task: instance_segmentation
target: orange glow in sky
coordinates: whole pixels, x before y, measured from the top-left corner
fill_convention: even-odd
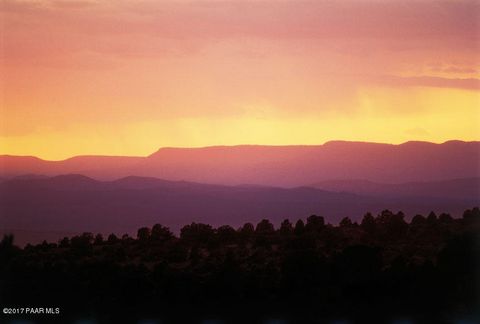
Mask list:
[[[252,144],[320,144],[329,140],[353,140],[397,143],[413,140],[440,142],[452,139],[480,140],[480,24],[480,3],[473,1],[416,0],[283,1],[215,1],[52,0],[5,0],[0,3],[0,154],[33,155],[48,159],[60,159],[83,154],[126,155],[148,155],[163,146],[194,146]]]

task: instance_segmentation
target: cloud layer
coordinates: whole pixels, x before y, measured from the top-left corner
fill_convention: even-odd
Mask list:
[[[342,1],[170,1],[90,0],[32,1],[5,0],[0,3],[1,49],[0,59],[2,98],[0,133],[0,153],[15,152],[61,157],[77,152],[59,141],[59,149],[45,151],[45,144],[63,136],[79,143],[82,136],[103,143],[90,150],[119,153],[143,154],[161,145],[182,146],[255,142],[266,144],[287,140],[280,135],[279,126],[286,132],[296,131],[295,142],[308,143],[340,138],[351,139],[360,138],[393,142],[412,138],[436,141],[447,138],[478,139],[476,111],[479,102],[480,62],[477,54],[480,47],[480,3],[476,1],[423,0],[405,1],[352,0]],[[440,124],[451,120],[451,114],[461,114],[461,121],[474,121],[457,128]],[[386,119],[397,122],[386,137],[378,123]],[[77,153],[88,153],[90,148],[85,143]],[[105,132],[119,134],[104,142]],[[427,127],[425,123],[432,120],[437,122]],[[357,131],[348,131],[355,125]]]

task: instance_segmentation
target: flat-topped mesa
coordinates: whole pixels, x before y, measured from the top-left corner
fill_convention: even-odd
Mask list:
[[[250,184],[294,187],[332,179],[362,179],[382,183],[396,183],[412,181],[432,181],[474,177],[478,177],[478,166],[480,162],[480,142],[449,141],[439,144],[417,141],[412,141],[400,144],[388,144],[364,142],[331,141],[321,145],[294,145],[278,146],[256,145],[217,146],[194,148],[162,148],[147,157],[101,156],[79,156],[61,161],[47,161],[32,157],[0,156],[0,177],[30,174],[56,175],[70,173],[76,173],[104,180],[111,180],[132,175],[186,181],[231,185]]]

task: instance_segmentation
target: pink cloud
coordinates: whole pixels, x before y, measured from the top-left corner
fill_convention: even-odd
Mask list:
[[[254,53],[260,59],[269,59],[268,55],[285,56],[300,50],[312,60],[333,56],[322,54],[335,51],[336,59],[343,60],[353,73],[364,74],[367,68],[372,75],[395,74],[405,62],[420,67],[434,57],[466,57],[475,64],[479,46],[479,21],[480,3],[475,1],[438,1],[430,0],[409,2],[397,1],[343,1],[339,2],[321,1],[187,1],[63,1],[27,1],[5,0],[0,5],[0,14],[3,21],[3,51],[0,64],[7,67],[17,66],[78,67],[113,66],[120,60],[139,58],[153,59],[194,55],[203,55],[205,50],[222,42],[235,43],[237,49],[241,48],[245,57]],[[442,79],[426,76],[407,80],[391,77],[380,80],[393,85],[451,87],[478,89],[477,79]],[[475,65],[442,68],[445,74],[462,74],[475,73]],[[232,57],[230,53],[216,53],[217,57]],[[385,65],[394,71],[385,71]]]
[[[167,38],[226,38],[243,36],[267,38],[302,38],[325,39],[339,38],[350,39],[358,38],[379,39],[409,39],[454,38],[458,41],[469,41],[471,46],[478,46],[478,40],[480,3],[472,1],[419,1],[407,3],[396,1],[383,2],[375,1],[307,2],[284,1],[280,2],[269,1],[261,2],[254,1],[168,2],[101,2],[94,6],[91,1],[54,1],[47,5],[40,5],[36,2],[22,2],[9,0],[2,3],[1,7],[2,11],[20,15],[27,13],[33,14],[33,23],[39,28],[55,25],[68,32],[81,33],[113,34],[138,33]],[[73,7],[90,9],[84,12],[65,10]]]
[[[389,86],[412,87],[430,87],[449,88],[453,88],[469,90],[480,90],[480,79],[474,78],[447,78],[427,76],[411,77],[385,76],[380,76],[375,78],[375,82],[380,84]]]

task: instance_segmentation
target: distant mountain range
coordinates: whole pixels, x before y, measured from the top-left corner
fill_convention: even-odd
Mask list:
[[[56,240],[62,236],[85,231],[122,234],[127,233],[134,234],[139,227],[162,223],[177,232],[181,226],[194,222],[202,222],[216,225],[227,224],[237,227],[247,222],[257,223],[263,218],[270,218],[277,226],[286,217],[293,221],[314,214],[323,215],[329,223],[336,223],[346,215],[357,221],[368,211],[377,213],[384,209],[403,210],[409,218],[417,213],[427,214],[431,211],[446,212],[458,217],[465,209],[480,205],[480,200],[470,191],[471,179],[457,181],[466,185],[462,189],[466,196],[455,194],[450,197],[443,197],[444,189],[438,184],[406,184],[411,190],[405,193],[402,186],[395,187],[384,196],[375,186],[371,196],[345,192],[333,192],[310,187],[282,188],[246,185],[236,186],[214,185],[131,176],[113,181],[100,181],[81,175],[67,175],[48,177],[31,175],[0,181],[0,230],[4,232],[13,231],[21,244],[46,239]],[[403,193],[394,195],[396,189]],[[425,188],[431,188],[432,192],[427,192]],[[412,195],[420,192],[421,196]],[[348,186],[343,185],[341,191]]]
[[[398,145],[337,141],[315,146],[222,146],[199,148],[163,148],[147,157],[80,156],[61,161],[47,161],[34,157],[0,155],[0,232],[14,231],[21,243],[46,239],[57,240],[60,236],[87,231],[109,233],[133,233],[139,227],[162,223],[177,232],[181,226],[193,222],[204,222],[214,225],[229,224],[236,227],[248,222],[256,223],[264,217],[279,223],[286,218],[293,220],[315,214],[323,215],[328,222],[335,223],[346,216],[358,221],[367,212],[377,213],[384,209],[403,210],[409,218],[417,213],[446,212],[458,217],[465,209],[480,205],[480,142],[451,141],[440,144],[421,142],[409,142]]]
[[[334,192],[347,192],[365,196],[386,197],[416,197],[443,198],[465,200],[471,200],[480,199],[480,177],[474,178],[458,179],[427,182],[413,182],[394,184],[377,183],[366,180],[333,180],[320,182],[311,184],[311,187]]]
[[[409,142],[398,145],[358,142],[333,141],[319,146],[222,146],[199,148],[163,148],[148,157],[86,156],[80,156],[61,161],[47,161],[34,157],[0,155],[0,177],[9,177],[27,174],[38,174],[52,176],[63,174],[81,174],[101,180],[111,180],[129,176],[155,177],[175,181],[181,180],[195,182],[229,185],[250,184],[285,187],[292,187],[316,184],[321,188],[325,185],[324,181],[362,179],[372,182],[389,184],[411,182],[427,182],[480,177],[480,142],[449,141],[442,144],[436,144],[425,142]]]

